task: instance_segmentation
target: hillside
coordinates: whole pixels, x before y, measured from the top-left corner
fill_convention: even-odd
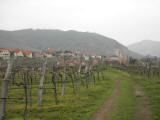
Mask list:
[[[53,48],[57,50],[75,50],[85,52],[94,52],[103,55],[114,55],[116,50],[119,49],[123,51],[126,54],[130,56],[137,57],[139,57],[139,55],[133,52],[132,52],[126,47],[122,45],[115,40],[96,33],[83,32],[73,31],[74,30],[69,31],[51,30],[39,30],[27,29],[23,29],[25,30],[9,31],[5,31],[1,30],[0,33],[0,47],[1,47],[22,48],[36,50],[41,50],[49,47]]]
[[[160,42],[158,41],[146,40],[144,40],[142,41],[128,46],[129,49],[142,55],[146,55],[145,56],[147,55],[156,56],[160,57]]]

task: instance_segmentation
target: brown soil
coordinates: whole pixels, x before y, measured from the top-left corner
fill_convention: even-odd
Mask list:
[[[152,117],[150,116],[152,116],[150,107],[149,103],[149,99],[145,94],[145,93],[141,87],[138,85],[136,83],[134,89],[135,87],[135,96],[137,97],[138,101],[137,102],[138,104],[136,106],[136,114],[135,119],[138,120],[152,120]]]
[[[104,104],[96,113],[92,118],[91,120],[105,120],[105,119],[107,115],[106,113],[110,110],[111,110],[112,107],[115,102],[117,96],[119,96],[120,92],[119,88],[120,90],[120,80],[116,80],[116,86],[114,90],[112,95],[110,96]]]

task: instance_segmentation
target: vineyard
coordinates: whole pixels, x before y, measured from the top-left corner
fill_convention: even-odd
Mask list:
[[[124,71],[128,73],[129,73],[130,77],[134,83],[133,82],[134,87],[138,84],[140,86],[141,86],[147,96],[143,99],[143,103],[145,101],[147,101],[146,105],[142,106],[145,108],[146,107],[147,109],[147,104],[150,107],[148,111],[150,111],[147,113],[144,109],[144,111],[142,110],[145,114],[141,114],[140,116],[141,116],[140,118],[136,118],[136,119],[158,120],[160,119],[160,85],[160,66],[159,62],[154,63],[153,61],[149,60],[146,61],[144,65],[137,65],[119,66],[115,66],[113,67],[119,70]],[[138,93],[139,94],[135,96],[141,97],[145,94],[143,93],[142,95]],[[147,116],[148,113],[149,115],[150,117],[146,118],[148,117],[142,117],[142,115],[146,115]],[[138,105],[140,104],[138,103],[137,103]],[[136,102],[136,99],[135,100]]]
[[[59,120],[89,120],[95,113],[112,94],[116,86],[116,81],[120,79],[121,80],[120,87],[118,91],[123,91],[121,92],[127,95],[122,99],[127,98],[125,103],[121,101],[120,102],[121,98],[115,98],[115,100],[120,100],[115,104],[118,106],[124,106],[119,111],[119,107],[115,107],[115,110],[110,109],[107,119],[123,120],[127,120],[129,118],[124,114],[128,114],[130,120],[135,117],[131,113],[135,111],[135,107],[136,105],[135,101],[139,99],[133,94],[135,83],[143,87],[147,94],[150,98],[151,110],[153,111],[152,116],[154,120],[158,120],[160,118],[159,109],[160,111],[159,95],[158,97],[160,86],[160,66],[157,64],[152,64],[151,62],[147,62],[142,65],[129,64],[131,65],[113,65],[109,66],[103,60],[90,57],[87,61],[82,57],[73,61],[73,58],[58,57],[50,58],[34,59],[18,59],[20,60],[11,59],[7,61],[1,60],[0,63],[0,82],[1,90],[0,95],[1,97],[0,120],[48,120],[52,119]],[[133,107],[132,109],[126,107],[128,106]],[[120,118],[116,117],[118,116],[122,116],[124,117]],[[127,85],[129,87],[123,87]],[[123,110],[128,112],[123,112]],[[117,116],[113,115],[118,114]],[[127,104],[127,100],[129,101]]]
[[[0,115],[1,120],[8,119],[22,119],[26,120],[33,119],[44,119],[45,115],[43,117],[43,113],[38,115],[37,116],[38,112],[45,110],[50,111],[51,109],[55,110],[62,107],[62,111],[58,111],[58,112],[54,114],[60,114],[65,111],[63,109],[63,105],[67,104],[71,107],[74,102],[78,104],[87,98],[91,91],[98,89],[98,85],[102,84],[105,78],[104,73],[106,68],[101,61],[100,61],[95,64],[91,58],[87,62],[82,58],[75,62],[71,62],[71,58],[68,59],[55,57],[54,59],[49,59],[45,58],[36,60],[38,59],[17,60],[11,59],[7,61],[1,61],[1,68],[0,72],[1,86],[2,86],[1,91],[1,117]],[[57,115],[53,115],[52,118],[57,117]],[[81,93],[82,95],[85,98],[81,98]],[[63,117],[60,115],[59,116]]]

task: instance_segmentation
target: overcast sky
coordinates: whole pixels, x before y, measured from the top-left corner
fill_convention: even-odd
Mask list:
[[[28,28],[38,29],[36,28],[45,29],[52,29],[71,30],[86,31],[99,33],[104,35],[115,39],[125,45],[126,45],[142,40],[147,39],[160,41],[160,0],[0,0],[0,29],[8,30],[12,30]]]

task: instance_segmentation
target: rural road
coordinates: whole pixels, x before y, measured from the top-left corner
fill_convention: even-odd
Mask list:
[[[137,98],[136,113],[136,117],[135,115],[136,118],[134,119],[139,120],[152,120],[151,114],[152,116],[151,110],[149,104],[149,99],[146,95],[142,88],[137,84],[136,83],[134,87],[135,93],[135,95]]]
[[[116,83],[115,88],[112,94],[107,100],[104,104],[97,112],[93,117],[91,120],[107,120],[105,119],[107,115],[107,113],[112,107],[115,101],[117,96],[119,96],[120,92],[119,88],[120,90],[120,83],[121,81],[120,80],[116,80]]]
[[[132,107],[134,108],[130,108],[134,111],[133,115],[133,118],[129,118],[129,119],[134,120],[152,120],[152,114],[149,102],[149,98],[148,97],[143,90],[141,86],[136,83],[130,81],[130,83],[133,88],[133,95],[132,95],[135,99],[134,103],[136,104]],[[112,113],[112,108],[113,110],[115,106],[116,108],[116,100],[118,97],[122,97],[121,94],[122,94],[120,88],[122,81],[123,80],[120,79],[116,80],[115,87],[111,95],[106,101],[103,105],[93,116],[91,120],[110,120],[113,118],[109,115]],[[123,107],[127,107],[129,106],[125,106]],[[122,111],[118,111],[119,113]],[[113,114],[115,114],[114,112]]]

